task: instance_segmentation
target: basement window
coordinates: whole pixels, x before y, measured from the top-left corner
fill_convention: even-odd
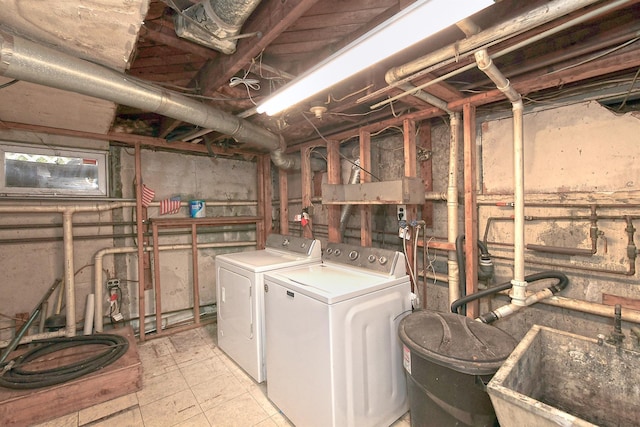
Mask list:
[[[4,196],[22,196],[26,195],[35,196],[107,196],[107,156],[106,152],[94,150],[81,150],[59,147],[36,147],[27,145],[6,143],[0,142],[0,194]]]

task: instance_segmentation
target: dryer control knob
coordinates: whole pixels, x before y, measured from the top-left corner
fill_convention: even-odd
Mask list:
[[[287,239],[285,238],[282,243],[282,246],[288,246],[290,243],[289,239]]]
[[[375,255],[371,254],[367,258],[369,262],[372,263],[376,261],[376,259]]]
[[[264,284],[264,291],[267,292],[268,292],[269,288],[267,284]]]
[[[387,263],[387,258],[383,256],[382,255],[379,259],[379,263],[382,265],[383,265]]]
[[[327,254],[329,255],[333,253],[333,249],[331,248],[327,248],[326,251]]]
[[[302,242],[300,246],[302,247],[300,248],[304,248],[302,249],[306,248],[306,243]]]
[[[341,250],[339,249],[335,249],[334,254],[336,257],[341,255]]]
[[[349,259],[353,261],[357,259],[359,255],[359,254],[356,250],[352,250],[349,254]]]

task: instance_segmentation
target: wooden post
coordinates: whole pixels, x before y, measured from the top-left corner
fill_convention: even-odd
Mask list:
[[[327,182],[330,184],[341,184],[341,163],[339,153],[339,141],[329,141],[327,148]],[[339,205],[327,205],[328,213],[328,238],[329,242],[342,242],[342,237],[340,234],[340,215],[342,207]]]
[[[272,191],[271,184],[271,165],[269,155],[262,155],[257,157],[257,177],[258,183],[257,200],[258,204],[257,209],[257,215],[261,217],[262,221],[258,226],[256,233],[257,249],[264,249],[266,242],[266,237],[269,233],[271,229],[271,209],[272,211],[271,198]]]
[[[360,173],[360,180],[362,183],[371,182],[371,176],[366,171],[371,171],[371,141],[370,132],[360,129],[359,133],[360,149],[360,164],[361,168]],[[368,247],[372,245],[372,205],[360,205],[361,219],[361,246]]]
[[[289,228],[288,219],[289,215],[288,196],[288,178],[287,171],[283,169],[279,169],[279,188],[280,210],[279,218],[280,226],[280,234],[289,234]]]
[[[421,167],[420,169],[421,175],[424,185],[425,193],[433,191],[433,182],[432,161],[431,157],[427,158],[423,156],[419,156],[423,159],[420,162]],[[420,137],[417,143],[423,153],[430,153],[432,150],[431,125],[428,120],[421,124],[419,133]],[[433,201],[425,201],[425,202],[422,208],[422,220],[424,220],[427,228],[433,228]]]
[[[415,121],[406,119],[403,122],[403,127],[404,159],[404,164],[405,166],[404,173],[406,177],[417,177],[416,137],[416,126]],[[417,220],[418,205],[413,204],[407,205],[406,214],[407,220]],[[413,250],[413,245],[406,245],[406,261],[409,266],[414,265],[414,258],[416,255]],[[418,280],[417,270],[411,279]],[[414,292],[419,283],[412,283]],[[412,240],[418,238],[417,233],[411,236]]]
[[[310,163],[311,147],[306,147],[301,150],[301,175],[302,197],[302,208],[309,208],[312,204],[312,177]],[[313,238],[311,216],[309,217],[307,226],[303,227],[303,236],[309,238]]]
[[[144,341],[145,337],[144,327],[145,309],[145,287],[144,243],[144,236],[142,204],[142,194],[141,147],[139,143],[135,143],[135,158],[136,200],[136,220],[137,242],[138,278],[139,335],[140,341]],[[154,239],[154,248],[158,242]],[[101,286],[101,284],[96,284],[96,286]]]
[[[465,265],[466,271],[466,294],[469,295],[478,291],[477,282],[478,256],[477,240],[478,242],[478,227],[476,191],[476,107],[467,103],[463,107],[463,128],[464,150],[464,216],[465,246],[466,261]],[[467,304],[467,316],[471,318],[475,318],[480,314],[479,311],[478,301],[477,300]]]

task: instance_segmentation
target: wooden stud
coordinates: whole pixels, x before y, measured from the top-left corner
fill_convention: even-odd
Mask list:
[[[329,141],[327,148],[327,180],[329,184],[340,184],[341,180],[341,163],[339,154],[340,145],[338,141]],[[340,218],[341,206],[335,205],[328,205],[328,238],[329,242],[342,242],[342,237],[340,234]]]
[[[289,215],[288,194],[288,178],[287,171],[283,169],[279,169],[279,188],[280,210],[279,220],[280,226],[280,234],[289,234],[289,228],[288,219]]]
[[[464,154],[464,218],[465,246],[466,260],[465,264],[466,274],[466,294],[469,295],[477,292],[478,250],[477,246],[478,236],[478,227],[476,191],[476,107],[470,104],[463,105],[463,132]],[[471,318],[475,318],[480,314],[477,300],[467,304],[467,316]]]
[[[429,120],[425,120],[420,126],[418,147],[425,152],[432,152],[431,125]],[[420,166],[421,177],[424,184],[425,193],[433,191],[433,180],[432,161],[430,156],[429,159],[421,161]],[[422,208],[422,220],[425,221],[426,227],[431,228],[433,227],[434,208],[432,201],[425,201],[425,202]]]
[[[361,168],[360,175],[360,180],[362,183],[371,182],[371,175],[365,171],[371,171],[371,136],[368,131],[360,130],[359,134],[360,148],[360,164]],[[366,247],[370,247],[372,244],[372,205],[360,205],[361,219],[361,246]]]
[[[301,151],[301,175],[302,197],[302,208],[309,208],[312,204],[312,176],[310,162],[311,148],[306,148]],[[303,228],[303,236],[309,238],[313,238],[312,227],[312,222],[310,216],[308,225]]]

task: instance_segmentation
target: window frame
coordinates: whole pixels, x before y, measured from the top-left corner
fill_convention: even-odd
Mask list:
[[[108,154],[107,150],[87,149],[82,149],[69,147],[48,145],[46,146],[29,144],[0,140],[0,197],[32,196],[53,197],[92,197],[107,198],[109,191],[109,181]],[[34,155],[72,157],[95,161],[97,166],[98,174],[98,189],[51,188],[29,187],[7,187],[6,180],[5,160],[7,152],[16,152]]]

